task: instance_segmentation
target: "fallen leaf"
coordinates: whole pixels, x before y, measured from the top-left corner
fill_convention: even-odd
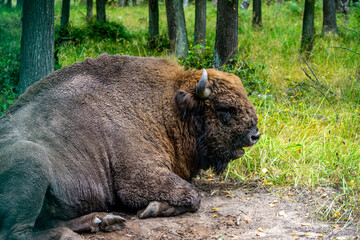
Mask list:
[[[279,203],[279,201],[275,200],[271,201],[268,202],[274,204],[276,203]]]
[[[244,221],[247,223],[251,222],[251,216],[247,216],[249,217],[244,218]]]
[[[266,168],[264,168],[261,170],[263,174],[267,173],[268,171],[268,169]]]
[[[277,214],[280,216],[287,217],[287,213],[286,215],[285,211],[281,210],[283,211],[281,211]]]
[[[317,237],[319,238],[323,238],[325,236],[322,234],[318,234]]]
[[[301,226],[310,226],[310,224],[308,223],[302,223]]]
[[[305,236],[310,236],[310,234],[311,233],[307,232],[306,231]]]
[[[322,199],[328,196],[328,194],[323,194],[321,197]]]
[[[260,232],[264,232],[264,229],[262,228],[258,228],[259,233]]]
[[[342,226],[339,224],[335,224],[333,227],[336,229],[340,228]]]
[[[291,234],[292,237],[296,237],[296,234]]]
[[[263,185],[272,185],[274,183],[270,182],[266,181],[268,180],[264,180],[262,184]]]
[[[213,217],[214,219],[216,216],[216,214],[214,214]]]
[[[218,207],[214,207],[214,208],[211,209],[213,210],[218,210],[219,208]]]

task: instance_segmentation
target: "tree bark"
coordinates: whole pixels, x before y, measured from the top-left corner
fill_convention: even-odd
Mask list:
[[[166,0],[166,9],[168,29],[168,33],[170,42],[171,50],[175,53],[177,57],[186,57],[188,50],[188,42],[186,30],[185,18],[183,8],[182,0]]]
[[[16,8],[17,7],[18,8],[22,8],[24,0],[17,0]]]
[[[262,27],[262,19],[261,4],[262,4],[261,0],[253,0],[253,15],[252,24],[253,28],[258,28]]]
[[[206,0],[195,0],[195,24],[194,37],[194,41],[195,45],[200,44],[204,46],[205,46],[206,32]]]
[[[149,0],[149,36],[150,40],[158,37],[159,33],[159,13],[158,0]]]
[[[217,8],[218,0],[212,0],[213,4],[213,8]]]
[[[93,17],[93,0],[87,0],[87,13],[86,17],[87,21],[91,21],[91,20]]]
[[[238,51],[238,1],[236,0],[228,1],[230,0],[218,0],[217,12],[216,35],[215,44],[214,57],[215,67],[219,68],[225,64],[228,63],[229,59],[236,55]]]
[[[21,64],[20,69],[19,92],[22,93],[31,85],[52,72],[54,68],[54,0],[24,0],[23,10],[22,27],[21,50]]]
[[[335,0],[323,0],[323,26],[322,31],[325,35],[329,33],[337,34],[338,32],[336,21],[336,17]]]
[[[301,41],[301,52],[310,53],[311,53],[312,49],[313,49],[314,31],[314,26],[315,6],[315,0],[305,0],[305,6],[303,18],[302,38]]]
[[[240,8],[243,9],[247,10],[250,4],[250,0],[243,0],[242,4],[241,4]]]
[[[62,2],[61,19],[61,25],[62,27],[68,25],[69,21],[70,13],[70,0],[63,0]]]
[[[106,9],[105,11],[106,0],[96,0],[96,5],[97,21],[100,22],[106,22]]]
[[[11,8],[12,7],[12,3],[11,0],[7,0],[7,2],[6,7]]]

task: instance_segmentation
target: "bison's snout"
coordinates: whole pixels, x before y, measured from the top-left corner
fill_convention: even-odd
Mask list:
[[[256,126],[252,128],[249,133],[245,136],[244,141],[244,142],[246,145],[247,146],[251,146],[258,142],[258,139],[259,141],[261,135],[257,127]]]

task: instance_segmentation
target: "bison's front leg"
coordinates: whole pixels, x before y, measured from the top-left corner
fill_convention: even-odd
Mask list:
[[[139,211],[137,215],[138,217],[142,219],[152,217],[159,217],[163,216],[165,217],[178,215],[185,212],[193,212],[195,211],[199,208],[200,202],[199,200],[197,206],[186,207],[178,206],[172,206],[166,202],[151,201],[149,204],[145,209]]]
[[[178,215],[187,212],[196,212],[199,208],[201,199],[198,193],[191,184],[177,176],[177,175],[166,169],[162,168],[157,168],[150,171],[145,170],[141,172],[135,171],[132,176],[130,175],[128,179],[124,181],[121,188],[118,192],[118,196],[123,204],[130,207],[141,209],[138,213],[138,218],[159,217],[165,216],[165,217]]]

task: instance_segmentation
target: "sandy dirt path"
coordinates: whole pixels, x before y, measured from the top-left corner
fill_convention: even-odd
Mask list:
[[[105,240],[116,239],[239,239],[243,240],[254,239],[284,240],[289,239],[360,239],[360,226],[359,222],[347,226],[343,223],[337,224],[319,221],[314,216],[315,204],[324,201],[324,194],[317,194],[306,190],[294,189],[278,191],[270,191],[265,187],[255,184],[248,186],[232,183],[223,183],[212,181],[196,180],[195,184],[202,196],[201,208],[195,213],[187,213],[179,216],[167,218],[156,218],[141,220],[134,215],[122,215],[127,219],[126,226],[120,231],[108,233],[84,234],[84,238],[88,240],[101,239]]]

